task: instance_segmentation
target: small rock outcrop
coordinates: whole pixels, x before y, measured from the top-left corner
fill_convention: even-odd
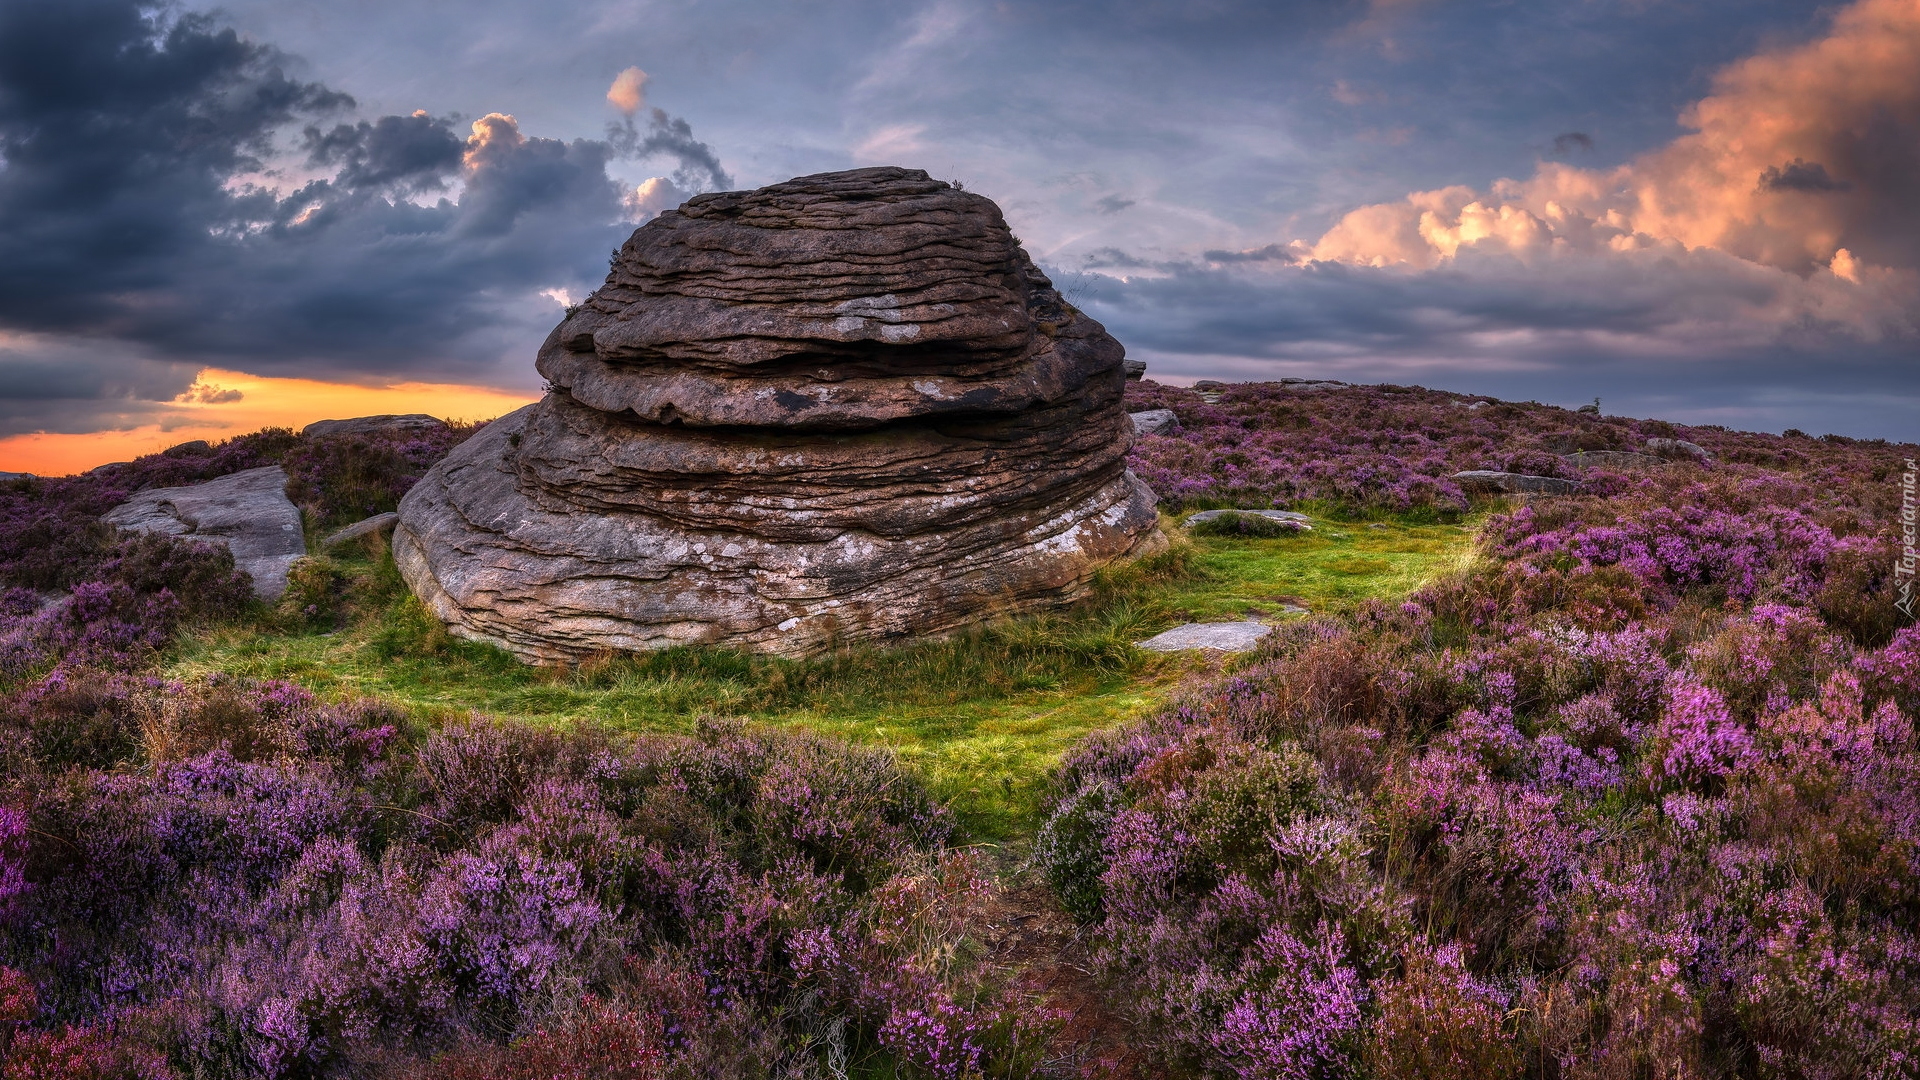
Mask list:
[[[448,427],[445,421],[426,414],[384,414],[356,418],[323,420],[312,423],[302,429],[302,436],[317,437],[358,434],[370,434],[392,431],[431,431]]]
[[[1170,433],[1177,425],[1178,421],[1173,410],[1162,408],[1128,414],[1137,435],[1158,435]]]
[[[1099,567],[1163,546],[1151,492],[1124,467],[1134,427],[1122,408],[1124,349],[1096,322],[1070,307],[1020,248],[993,202],[908,170],[881,168],[805,177],[754,191],[703,195],[639,228],[619,251],[605,285],[568,313],[540,350],[536,366],[551,386],[545,399],[488,425],[428,473],[402,501],[393,543],[397,565],[418,596],[459,636],[495,642],[529,661],[569,661],[600,653],[703,643],[800,656],[843,642],[943,632],[992,616],[1049,606],[1083,595]]]
[[[1271,625],[1256,621],[1217,623],[1190,623],[1171,629],[1146,640],[1135,643],[1136,647],[1150,651],[1163,652],[1210,650],[1225,652],[1243,652],[1252,650],[1274,630]]]
[[[320,541],[320,546],[324,549],[329,549],[367,536],[383,534],[391,530],[398,521],[398,513],[386,511],[347,526],[329,535]]]
[[[1672,438],[1663,438],[1657,437],[1647,439],[1645,445],[1650,452],[1666,458],[1675,459],[1684,457],[1703,462],[1711,461],[1712,455],[1704,447],[1689,441]]]
[[[1464,490],[1491,493],[1546,495],[1567,495],[1576,493],[1583,487],[1580,482],[1561,478],[1537,476],[1490,470],[1471,470],[1454,473],[1451,478]]]
[[[1575,468],[1601,467],[1608,468],[1638,468],[1659,467],[1667,464],[1666,460],[1656,455],[1629,451],[1595,450],[1576,452],[1560,455],[1563,461]]]
[[[236,472],[201,484],[145,490],[101,517],[108,524],[133,531],[157,533],[222,544],[232,552],[237,567],[251,574],[255,595],[273,601],[285,593],[290,563],[306,554],[300,512],[284,493],[289,479],[282,467],[269,466]]]

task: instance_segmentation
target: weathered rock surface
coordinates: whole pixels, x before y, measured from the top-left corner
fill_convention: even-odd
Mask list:
[[[1145,361],[1133,359],[1125,359],[1123,363],[1123,371],[1127,381],[1139,381],[1144,377],[1147,367]]]
[[[1134,426],[1121,407],[1124,349],[1097,323],[1069,307],[1014,240],[994,203],[913,171],[883,168],[806,177],[754,191],[700,196],[639,228],[620,250],[604,286],[566,316],[540,349],[536,366],[552,387],[546,399],[489,425],[432,470],[401,502],[394,557],[414,590],[456,635],[495,642],[534,662],[703,642],[798,656],[841,642],[932,633],[1081,596],[1100,566],[1162,546],[1152,494],[1124,468]]]
[[[436,430],[448,426],[444,421],[426,414],[384,414],[356,418],[321,420],[307,425],[302,431],[302,436],[315,437],[356,434],[369,434],[388,431]]]
[[[1601,467],[1610,468],[1642,468],[1663,466],[1667,464],[1666,460],[1656,455],[1627,451],[1596,450],[1592,451],[1582,451],[1561,455],[1562,459],[1575,468]]]
[[[1560,478],[1536,476],[1489,470],[1470,470],[1455,473],[1451,477],[1463,490],[1517,494],[1562,495],[1577,493],[1582,487],[1579,482]]]
[[[1144,641],[1135,643],[1138,648],[1159,652],[1210,650],[1226,652],[1243,652],[1252,650],[1274,630],[1271,625],[1256,621],[1218,623],[1189,623],[1164,632]]]
[[[398,521],[398,514],[394,512],[386,512],[368,518],[345,527],[319,541],[322,549],[328,549],[366,536],[380,534],[391,530]]]
[[[1169,433],[1178,423],[1176,414],[1170,409],[1161,408],[1129,414],[1136,435],[1157,435]]]
[[[121,528],[208,541],[228,547],[238,567],[252,575],[254,593],[264,599],[277,599],[285,592],[290,563],[306,554],[299,510],[286,497],[287,474],[277,465],[246,470],[195,485],[147,490],[107,512],[101,520]]]
[[[1226,518],[1239,516],[1256,517],[1306,530],[1311,530],[1310,517],[1299,512],[1265,509],[1217,509],[1197,512],[1187,517],[1182,524],[1184,529]]]
[[[1671,438],[1656,438],[1646,439],[1645,446],[1654,454],[1669,458],[1689,457],[1701,461],[1710,461],[1712,456],[1704,447],[1689,441]]]

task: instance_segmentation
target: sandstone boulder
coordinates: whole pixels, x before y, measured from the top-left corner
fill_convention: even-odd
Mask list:
[[[994,203],[909,170],[880,168],[811,176],[753,191],[699,196],[639,228],[619,251],[604,286],[568,313],[541,348],[535,365],[551,386],[546,398],[487,426],[433,469],[402,501],[393,543],[396,561],[412,588],[456,635],[497,643],[530,661],[568,661],[598,653],[704,643],[799,656],[843,642],[938,633],[994,616],[1059,604],[1084,594],[1099,567],[1163,546],[1151,493],[1124,468],[1134,426],[1122,409],[1124,349],[1096,322],[1068,306],[1014,240]]]
[[[1560,455],[1563,461],[1576,468],[1600,467],[1609,468],[1642,468],[1663,466],[1668,462],[1657,455],[1627,451],[1593,450]]]
[[[1549,495],[1564,495],[1577,493],[1583,487],[1578,481],[1489,470],[1471,470],[1454,473],[1451,478],[1464,490],[1491,493]]]
[[[232,552],[237,567],[251,574],[255,595],[270,601],[285,593],[290,564],[307,553],[299,510],[286,498],[287,475],[279,465],[246,470],[195,485],[145,490],[101,517],[108,524],[133,531],[157,533],[222,544]]]
[[[1158,435],[1170,433],[1178,422],[1176,414],[1170,409],[1161,408],[1128,414],[1137,435]]]
[[[398,514],[394,512],[385,512],[365,519],[345,527],[329,535],[320,541],[320,546],[325,550],[371,535],[378,535],[390,531],[398,521]]]
[[[355,418],[322,420],[307,425],[302,431],[303,436],[316,437],[397,431],[401,432],[438,430],[448,425],[443,421],[427,414],[385,414]]]
[[[1648,438],[1645,444],[1648,450],[1665,458],[1673,459],[1685,457],[1704,462],[1711,460],[1711,454],[1704,447],[1689,441],[1672,438]]]

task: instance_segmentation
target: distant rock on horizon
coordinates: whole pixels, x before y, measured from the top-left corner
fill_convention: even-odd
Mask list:
[[[987,618],[1060,604],[1085,594],[1098,568],[1163,546],[1152,494],[1124,465],[1134,426],[1122,409],[1124,349],[1096,322],[1068,306],[1012,236],[995,203],[909,169],[875,168],[805,177],[754,191],[702,195],[640,227],[619,251],[604,286],[570,311],[539,351],[537,367],[552,389],[542,401],[492,423],[438,465],[402,500],[393,553],[412,589],[456,635],[496,643],[531,661],[571,661],[602,652],[707,644],[800,656],[840,643],[944,632]]]

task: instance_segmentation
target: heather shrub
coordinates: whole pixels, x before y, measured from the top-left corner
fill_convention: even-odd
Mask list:
[[[282,461],[289,475],[288,496],[306,509],[312,523],[321,528],[333,528],[396,509],[399,500],[426,471],[479,428],[463,424],[425,430],[402,430],[305,438],[287,451]]]
[[[1701,442],[1714,460],[1634,473],[1584,472],[1590,494],[1499,509],[1485,523],[1480,560],[1424,586],[1400,605],[1376,603],[1282,628],[1260,652],[1141,723],[1088,739],[1055,770],[1034,860],[1094,943],[1094,966],[1162,1072],[1190,1076],[1910,1076],[1920,1015],[1920,836],[1919,637],[1890,606],[1890,528],[1899,511],[1890,483],[1901,448],[1584,419],[1529,405],[1472,410],[1373,387],[1308,394],[1274,387],[1232,388],[1212,407],[1151,386],[1136,396],[1181,412],[1181,433],[1141,440],[1134,456],[1174,498],[1244,500],[1288,491],[1309,438],[1349,440],[1346,466],[1388,449],[1457,456],[1448,465],[1552,471],[1544,455],[1633,447],[1650,434]],[[1375,434],[1341,426],[1391,416]]]
[[[297,687],[216,677],[183,684],[121,678],[88,697],[76,672],[15,697],[31,731],[24,751],[0,758],[0,965],[17,1034],[11,1055],[48,1075],[128,1075],[169,1060],[187,1075],[301,1076],[430,1069],[458,1075],[764,1076],[813,1068],[830,1047],[885,1055],[933,1075],[1029,1075],[1052,1029],[968,942],[982,920],[983,868],[964,854],[947,854],[948,814],[885,753],[717,722],[690,738],[536,731],[476,716],[424,732],[378,703],[324,703]],[[36,708],[112,718],[91,756],[39,741]]]

